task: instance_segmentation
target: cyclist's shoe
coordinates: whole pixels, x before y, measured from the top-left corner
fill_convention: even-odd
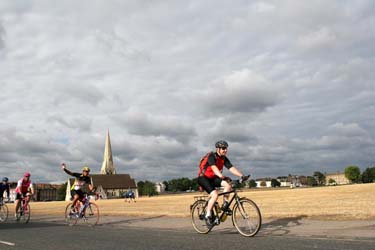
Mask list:
[[[73,207],[71,207],[70,210],[70,215],[72,215],[76,214],[75,208]]]
[[[16,212],[14,216],[16,221],[19,221],[20,219],[20,217]]]
[[[232,215],[232,211],[229,207],[229,203],[226,201],[225,201],[222,206],[222,211],[224,211],[227,215],[231,216],[229,215]]]
[[[232,215],[232,210],[229,208],[228,207],[225,211],[226,214],[230,216]]]
[[[206,218],[205,216],[206,225],[209,227],[213,227],[215,225],[214,218],[211,216],[207,216]]]

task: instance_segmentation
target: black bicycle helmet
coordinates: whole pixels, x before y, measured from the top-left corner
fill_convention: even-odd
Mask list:
[[[219,140],[221,141],[217,141],[215,144],[215,147],[218,148],[228,147],[229,146],[227,142],[223,140]]]
[[[2,181],[4,182],[8,182],[9,179],[7,177],[3,177]]]

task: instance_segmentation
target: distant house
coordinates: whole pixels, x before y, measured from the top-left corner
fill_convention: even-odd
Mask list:
[[[164,183],[158,182],[159,183],[155,183],[156,192],[161,193],[165,192],[166,187]]]
[[[256,179],[257,188],[267,188],[272,187],[271,182],[272,178],[258,178],[260,179]]]
[[[346,178],[344,173],[340,173],[339,171],[335,173],[331,173],[325,174],[325,185],[332,185],[332,183],[328,183],[331,181],[329,180],[333,180],[336,185],[339,185],[350,184],[350,183],[349,179]]]
[[[34,184],[34,189],[35,197],[36,201],[56,201],[58,198],[58,192],[59,188],[63,185],[51,184],[50,184],[36,183],[38,184]]]
[[[278,179],[276,180],[280,182],[280,187],[290,187],[291,185],[291,183],[288,177],[289,176],[282,176],[275,178]]]
[[[299,187],[303,186],[307,184],[307,177],[303,176],[294,175],[290,175],[288,176],[288,180],[290,183],[290,187]]]
[[[34,197],[35,201],[56,201],[58,197],[58,189],[63,185],[53,184],[34,183],[33,185],[34,191]],[[16,193],[15,190],[17,186],[17,182],[10,182],[10,201],[14,202],[16,197]],[[6,195],[4,192],[4,196],[6,197]]]

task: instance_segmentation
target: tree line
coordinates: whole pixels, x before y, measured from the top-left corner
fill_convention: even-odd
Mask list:
[[[347,166],[344,171],[345,177],[352,183],[370,183],[375,182],[375,167],[371,167],[367,168],[361,173],[359,166]],[[166,181],[162,181],[165,186],[165,192],[179,192],[194,191],[198,190],[197,178],[190,179],[185,177],[181,178],[178,178]],[[326,180],[326,175],[319,171],[315,171],[312,176],[303,176],[300,180],[302,185],[309,186],[321,186],[326,185],[327,181],[330,185],[334,185],[337,183],[332,179]],[[147,195],[149,196],[157,194],[155,184],[149,181],[142,182],[142,181],[138,183],[138,188],[140,195]],[[238,187],[247,186],[251,188],[257,187],[257,183],[254,179],[249,180]],[[271,187],[280,187],[281,183],[275,178],[271,179]],[[263,184],[265,187],[265,181]],[[262,187],[262,183],[260,184]]]

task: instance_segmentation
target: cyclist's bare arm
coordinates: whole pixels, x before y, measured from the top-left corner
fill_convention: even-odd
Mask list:
[[[216,165],[211,165],[211,167],[212,171],[216,174],[215,175],[222,179],[224,178],[224,176],[217,167]]]

